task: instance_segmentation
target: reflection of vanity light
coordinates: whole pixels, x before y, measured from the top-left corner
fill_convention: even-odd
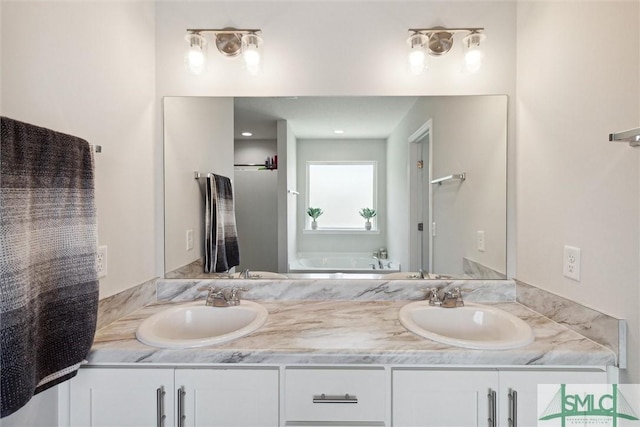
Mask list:
[[[250,132],[242,132],[241,135],[247,137],[253,136],[254,135]]]
[[[334,130],[334,132],[333,130],[334,134],[339,134],[337,135],[344,134],[344,130]]]

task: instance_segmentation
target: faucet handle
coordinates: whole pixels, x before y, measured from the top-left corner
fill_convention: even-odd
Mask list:
[[[438,294],[438,289],[434,287],[430,288],[421,288],[420,290],[426,293],[425,299],[429,301],[429,305],[438,305],[442,302],[441,301]]]
[[[237,287],[233,286],[229,291],[229,297],[227,302],[231,305],[239,305],[240,303],[240,294],[248,291],[248,289],[241,287]]]
[[[447,306],[461,307],[465,305],[463,300],[461,291],[459,287],[455,287],[453,291],[448,291],[444,293],[443,301],[447,301]]]

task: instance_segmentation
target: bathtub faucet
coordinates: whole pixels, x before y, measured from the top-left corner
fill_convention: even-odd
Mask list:
[[[373,256],[373,258],[376,262],[379,269],[383,269],[384,268],[382,260],[377,257],[378,256]],[[374,264],[374,268],[375,270],[375,266]]]

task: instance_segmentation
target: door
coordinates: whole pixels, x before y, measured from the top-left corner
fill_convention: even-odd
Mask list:
[[[245,426],[249,427],[272,426],[277,426],[279,422],[279,371],[275,369],[175,369],[175,385],[178,404],[184,408],[182,412],[177,414],[177,427],[207,427],[222,426],[226,427]]]
[[[433,232],[434,228],[432,224],[432,191],[430,183],[431,177],[431,119],[413,133],[409,139],[411,146],[410,152],[411,208],[411,239],[410,270],[422,269],[429,272],[433,271]]]
[[[88,368],[81,369],[71,381],[70,388],[70,425],[81,427],[143,427],[172,426],[174,417],[173,406],[173,369],[131,369]]]
[[[495,417],[496,404],[494,394],[498,388],[498,372],[491,370],[394,370],[392,374],[392,396],[392,425],[407,427],[413,426],[420,427],[432,426],[437,427],[482,426],[493,425],[488,420]]]

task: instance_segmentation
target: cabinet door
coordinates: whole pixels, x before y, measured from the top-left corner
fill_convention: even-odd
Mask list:
[[[498,374],[494,370],[394,370],[392,374],[392,422],[394,426],[447,427],[457,427],[488,426],[490,417],[493,412],[491,399],[488,395],[492,392],[497,392],[498,384]]]
[[[583,370],[579,371],[549,370],[542,370],[514,371],[500,371],[500,395],[499,402],[500,414],[499,418],[501,427],[536,427],[538,423],[538,409],[537,392],[538,384],[596,384],[607,383],[607,373],[600,370]],[[515,392],[516,401],[512,401]],[[514,411],[513,403],[517,404]]]
[[[184,415],[182,424],[177,423],[177,427],[204,427],[223,426],[227,427],[244,426],[256,427],[261,426],[277,426],[279,422],[279,373],[277,368],[271,369],[175,369],[175,385],[176,391],[182,387],[185,393],[183,398],[184,406],[183,413],[176,416]]]
[[[143,427],[172,426],[174,417],[173,406],[173,369],[129,369],[88,368],[80,370],[70,383],[70,426],[95,427]],[[165,420],[160,419],[162,410],[164,410]]]

